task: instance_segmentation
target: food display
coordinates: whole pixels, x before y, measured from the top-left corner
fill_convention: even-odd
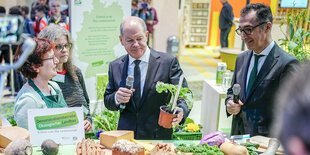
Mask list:
[[[50,139],[46,139],[48,140],[43,141],[41,145],[41,149],[44,155],[57,155],[59,151],[59,144],[58,144],[54,141]]]
[[[224,155],[249,155],[249,153],[246,147],[238,144],[227,142],[225,142],[221,144],[220,149],[222,151],[226,154]]]
[[[209,155],[224,155],[224,153],[220,150],[218,146],[214,145],[215,146],[209,146],[209,145],[205,143],[206,144],[198,145],[192,145],[180,144],[180,145],[176,147],[175,151],[178,153],[189,153],[198,154],[205,153]]]
[[[14,126],[16,127],[1,127],[0,130],[0,147],[5,148],[10,143],[15,140],[21,139],[25,139],[30,140],[30,136],[29,131],[23,128]]]
[[[105,146],[106,147],[111,149],[114,143],[119,140],[122,139],[124,139],[129,140],[134,139],[134,133],[133,131],[119,130],[117,131],[109,131],[100,133],[100,144]]]
[[[106,154],[105,147],[99,144],[99,142],[95,142],[94,140],[86,139],[88,140],[82,139],[82,141],[77,143],[76,148],[76,155],[90,155],[94,154],[99,155],[104,155]]]
[[[30,142],[28,140],[24,139],[13,140],[5,149],[4,152],[5,155],[14,155],[12,154],[21,155],[31,155],[32,153],[32,146]]]
[[[176,155],[175,151],[175,147],[174,144],[170,143],[158,143],[158,145],[157,143],[155,147],[150,153],[150,155],[163,155],[161,154],[168,155]]]
[[[113,144],[112,149],[112,154],[115,155],[144,155],[145,153],[144,147],[142,145],[138,144],[135,143],[125,139],[120,139],[122,140],[119,140],[115,143]]]

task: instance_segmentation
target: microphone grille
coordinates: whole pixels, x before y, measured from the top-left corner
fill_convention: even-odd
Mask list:
[[[126,82],[133,83],[134,81],[134,77],[132,75],[128,75],[130,76],[127,76]]]
[[[239,84],[234,84],[232,89],[233,91],[233,93],[234,95],[238,95],[240,92],[241,88]]]

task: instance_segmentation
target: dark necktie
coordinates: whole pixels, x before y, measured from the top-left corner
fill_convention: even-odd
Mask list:
[[[141,60],[135,60],[134,63],[135,63],[134,72],[134,82],[133,87],[135,90],[134,94],[133,95],[135,104],[136,104],[137,107],[139,104],[141,93],[141,72],[139,67],[139,63],[140,65]]]
[[[247,90],[247,96],[248,96],[252,89],[252,88],[257,76],[257,71],[258,61],[261,56],[264,56],[262,55],[258,55],[254,54],[255,58],[254,63],[254,65],[251,72],[248,83]]]

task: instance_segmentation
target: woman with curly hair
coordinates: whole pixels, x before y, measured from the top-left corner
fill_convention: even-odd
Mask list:
[[[58,108],[63,107],[68,107],[64,99],[60,88],[56,82],[50,81],[53,77],[57,75],[56,69],[56,65],[59,61],[54,54],[54,44],[50,41],[46,39],[40,38],[33,38],[36,43],[36,47],[32,54],[28,58],[22,67],[18,69],[28,80],[23,86],[19,92],[17,96],[16,101],[14,107],[15,111],[14,112],[16,122],[18,126],[23,128],[28,129],[28,115],[27,113],[28,109]],[[23,42],[18,47],[15,54],[14,59],[15,61],[19,59],[23,52],[22,48]]]
[[[84,126],[85,132],[89,132],[92,128],[91,124],[92,120],[89,110],[89,98],[86,89],[83,76],[80,69],[72,64],[72,46],[73,48],[72,40],[68,31],[64,28],[58,25],[52,24],[48,26],[39,33],[38,37],[48,39],[56,44],[55,47],[55,56],[60,60],[57,64],[57,75],[52,80],[56,82],[61,88],[64,95],[65,100],[69,107],[83,107],[86,117],[84,122]]]

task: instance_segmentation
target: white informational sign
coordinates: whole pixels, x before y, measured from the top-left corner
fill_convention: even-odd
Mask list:
[[[75,144],[79,141],[81,141],[85,134],[84,131],[84,126],[83,111],[82,107],[74,107],[70,108],[58,108],[36,109],[28,109],[28,127],[30,134],[30,143],[36,146],[41,146],[42,142],[47,139],[53,139],[56,143],[61,144]]]
[[[131,1],[127,0],[78,0],[80,1],[75,0],[70,2],[70,25],[72,37],[74,41],[73,63],[81,69],[85,82],[88,94],[91,101],[96,100],[98,92],[97,93],[96,76],[97,74],[108,73],[108,67],[110,62],[127,53],[119,41],[120,25],[123,20],[131,15]]]

